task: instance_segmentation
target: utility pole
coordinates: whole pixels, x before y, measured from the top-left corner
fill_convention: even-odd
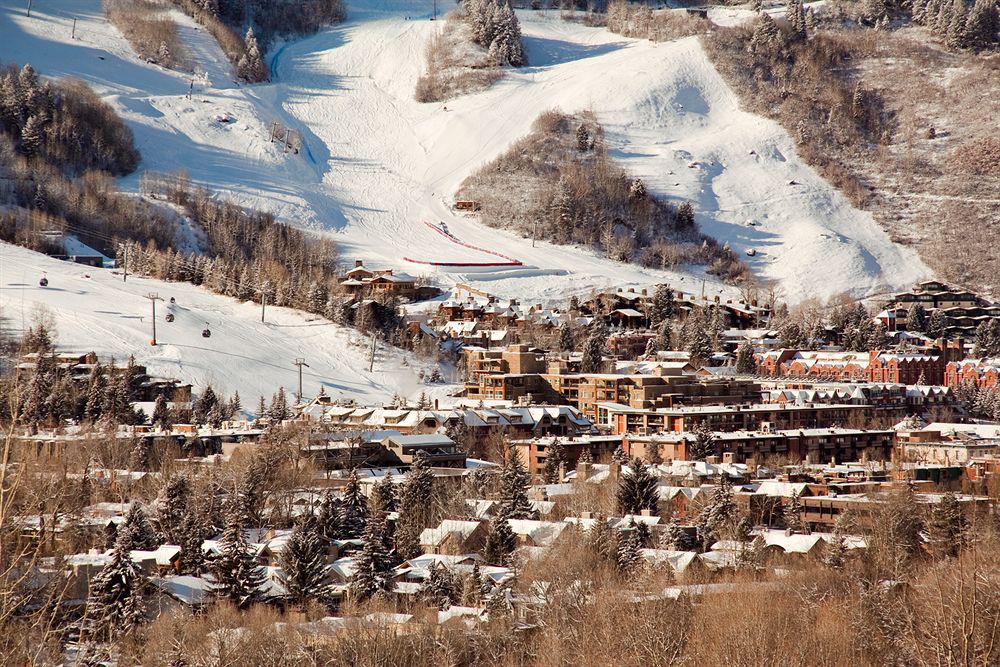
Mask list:
[[[259,291],[261,298],[261,322],[264,323],[265,321],[265,316],[266,296],[269,286],[269,285],[266,281],[261,284]]]
[[[27,11],[26,16],[30,18],[30,14],[32,5],[32,0],[28,0],[27,7]]]
[[[75,17],[73,20],[72,28],[71,39],[75,39],[75,32],[76,28],[77,20]]]
[[[189,90],[187,95],[187,99],[192,99],[193,94],[193,90],[194,78],[192,77],[189,83]]]
[[[375,359],[376,341],[374,333],[373,332],[371,340],[371,345],[369,361],[369,373],[373,372],[374,360]]]
[[[157,300],[162,300],[157,293],[150,292],[145,296],[151,301],[152,311],[152,338],[151,343],[152,347],[157,345],[156,334],[156,313],[155,304]]]
[[[283,153],[286,153],[288,148],[289,132],[290,128],[286,127],[283,142],[284,144],[283,149]]]
[[[432,20],[436,20],[436,8],[437,4],[436,0],[434,0],[433,4],[432,19]]]
[[[273,144],[277,127],[277,121],[272,121],[271,127],[269,135],[269,142]]]
[[[303,395],[302,378],[302,367],[309,367],[304,358],[295,358],[294,365],[298,367],[298,384],[297,403],[301,404]]]
[[[123,283],[127,281],[127,273],[128,251],[128,245],[127,241],[124,245],[123,270]]]

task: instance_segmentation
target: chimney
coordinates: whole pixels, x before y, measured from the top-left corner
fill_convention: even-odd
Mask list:
[[[439,407],[439,400],[440,399],[436,398],[434,400],[434,408],[436,411]]]
[[[612,484],[616,483],[620,477],[621,469],[621,464],[616,461],[612,461],[609,466],[609,480]]]
[[[358,268],[363,266],[363,260],[357,259],[355,261],[355,268]]]
[[[642,509],[640,512],[640,516],[647,517],[652,517],[654,512],[650,509]]]
[[[589,478],[591,471],[591,464],[584,462],[579,462],[576,467],[577,479],[580,480],[585,481]]]
[[[584,519],[593,519],[594,517],[593,512],[589,511],[585,511],[581,513],[581,518]]]
[[[713,464],[717,465],[720,461],[718,456],[711,455],[713,456],[707,456],[705,460],[706,464]]]

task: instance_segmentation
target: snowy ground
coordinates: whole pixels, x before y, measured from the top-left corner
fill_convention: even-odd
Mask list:
[[[29,19],[16,0],[0,0],[4,60],[31,61],[44,73],[75,75],[89,82],[123,113],[135,131],[146,169],[187,169],[194,180],[276,212],[282,219],[330,233],[343,245],[345,257],[392,265],[412,273],[437,272],[442,283],[461,280],[503,295],[530,301],[554,299],[608,285],[641,286],[666,280],[687,291],[700,291],[703,272],[663,273],[611,262],[580,249],[549,246],[483,227],[474,220],[454,214],[447,205],[461,180],[526,133],[537,114],[556,105],[567,112],[591,107],[607,127],[616,158],[666,198],[695,200],[702,229],[741,251],[756,250],[750,262],[759,275],[780,281],[789,300],[849,291],[858,296],[905,285],[930,273],[913,252],[893,244],[869,216],[855,209],[796,156],[791,139],[777,124],[742,111],[694,38],[661,45],[643,42],[559,20],[557,12],[521,12],[531,67],[511,73],[490,90],[442,104],[420,105],[413,101],[413,86],[422,69],[424,44],[439,24],[430,21],[430,0],[354,0],[347,23],[271,50],[273,84],[243,87],[232,82],[229,67],[211,37],[183,15],[175,13],[199,67],[193,99],[187,99],[188,77],[136,61],[127,44],[101,16],[97,0],[56,0],[36,4]],[[526,266],[449,273],[402,260],[490,262],[491,257],[446,241],[421,221],[444,222],[459,239],[516,257]],[[299,155],[284,155],[266,136],[273,119],[302,130],[306,147]],[[230,125],[216,123],[213,116],[226,110],[238,119]],[[79,18],[76,41],[68,39],[73,15]],[[124,183],[135,188],[137,176]]]
[[[421,363],[398,351],[378,347],[373,372],[368,373],[370,342],[355,331],[287,308],[267,308],[266,324],[260,322],[260,305],[239,302],[184,283],[171,283],[129,276],[125,283],[117,272],[63,262],[14,246],[0,243],[0,315],[5,329],[17,331],[31,325],[40,316],[54,320],[59,348],[96,352],[123,360],[131,353],[154,374],[192,381],[197,391],[209,383],[226,394],[238,389],[246,408],[252,410],[259,395],[269,397],[281,385],[293,394],[297,388],[296,357],[303,357],[310,366],[303,371],[303,392],[310,397],[323,387],[329,395],[353,398],[364,403],[387,401],[396,392],[415,398],[420,391],[432,389],[419,384],[416,375]],[[155,291],[164,300],[157,303],[157,347],[151,346],[151,302],[145,295]],[[50,284],[42,289],[37,283],[44,273]],[[176,317],[171,324],[164,320],[168,311]],[[203,338],[202,329],[209,328],[212,336]]]

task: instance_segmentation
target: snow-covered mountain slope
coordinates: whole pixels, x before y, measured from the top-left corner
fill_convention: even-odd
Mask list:
[[[450,198],[462,179],[524,135],[537,115],[548,108],[593,109],[605,125],[616,157],[661,196],[695,201],[702,229],[739,250],[757,252],[749,262],[760,276],[780,281],[789,301],[847,291],[859,296],[903,286],[930,273],[912,250],[894,244],[869,215],[854,208],[796,156],[792,139],[776,124],[743,111],[694,38],[663,44],[626,39],[603,30],[561,21],[557,13],[520,12],[531,67],[512,72],[488,91],[442,104],[420,105],[413,100],[414,85],[423,68],[423,46],[439,24],[430,20],[431,0],[353,0],[347,23],[272,49],[273,84],[249,87],[233,84],[226,61],[208,34],[178,14],[181,29],[200,64],[192,100],[187,98],[190,77],[138,62],[116,30],[101,19],[98,0],[53,0],[36,4],[29,19],[16,0],[0,0],[0,53],[5,60],[31,61],[46,74],[80,76],[116,106],[133,127],[147,169],[187,169],[193,180],[271,210],[285,220],[331,233],[343,245],[345,257],[392,265],[412,273],[437,272],[443,284],[458,279],[502,295],[529,301],[552,299],[593,287],[644,285],[666,281],[689,291],[700,291],[703,271],[662,272],[611,262],[583,249],[552,246],[488,228],[450,211]],[[457,239],[520,259],[525,266],[469,270],[432,268],[404,261],[484,262],[495,258],[449,241],[422,222],[444,222]],[[267,129],[275,119],[302,131],[306,148],[296,156],[267,141]],[[222,111],[234,114],[236,123],[220,124],[213,118]],[[77,40],[69,39],[72,16],[78,17]],[[125,187],[136,187],[138,176],[125,180]],[[708,291],[724,289],[709,279]]]
[[[260,323],[260,304],[238,302],[185,283],[172,283],[130,276],[125,283],[118,272],[67,263],[10,244],[0,244],[0,315],[5,329],[19,331],[41,317],[54,322],[59,348],[91,352],[123,361],[131,354],[152,373],[193,383],[197,391],[209,383],[222,392],[240,391],[246,408],[253,411],[258,395],[269,397],[281,385],[294,394],[298,381],[295,358],[304,358],[310,367],[303,369],[303,393],[312,397],[323,387],[328,395],[349,397],[367,403],[386,401],[396,392],[413,397],[425,388],[418,383],[419,362],[398,350],[377,347],[373,372],[369,372],[370,341],[352,329],[340,327],[318,317],[283,308],[266,308],[266,323]],[[150,346],[152,331],[150,293],[156,293],[164,300],[157,302],[157,347]],[[41,288],[38,281],[44,274],[49,286]],[[164,320],[168,312],[174,314],[174,322]],[[211,337],[201,336],[204,328],[210,329]]]

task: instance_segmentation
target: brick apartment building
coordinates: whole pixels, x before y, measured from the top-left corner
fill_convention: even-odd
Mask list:
[[[894,442],[893,430],[830,428],[811,429],[740,431],[727,432],[715,434],[716,455],[725,463],[741,463],[751,460],[759,462],[778,457],[793,461],[817,463],[833,460],[857,460],[864,456],[874,460],[885,460],[890,458]],[[691,433],[662,433],[648,436],[626,435],[624,447],[629,454],[648,460],[655,446],[663,459],[688,460],[690,444],[695,441]]]
[[[595,463],[610,463],[614,452],[619,446],[623,446],[623,437],[619,435],[587,435],[576,437],[546,437],[521,440],[514,440],[509,443],[511,452],[521,459],[529,473],[536,479],[542,475],[549,451],[557,441],[562,449],[562,458],[565,470],[573,470],[584,450],[589,450]]]
[[[764,352],[758,358],[758,367],[761,374],[772,377],[797,377],[844,382],[863,381],[887,383],[916,384],[922,376],[926,384],[941,385],[944,381],[946,362],[957,353],[949,344],[940,340],[936,353],[906,353],[890,351],[859,352],[855,351],[818,351],[791,349],[783,349]]]
[[[471,380],[466,384],[466,396],[471,399],[498,399],[515,401],[530,398],[535,401],[567,404],[575,407],[592,420],[596,420],[598,404],[602,402],[618,403],[640,409],[679,405],[734,404],[757,401],[761,394],[760,385],[750,380],[734,378],[699,378],[687,362],[657,364],[649,373],[588,373],[570,372],[574,365],[562,359],[546,362],[543,352],[521,345],[513,345],[502,351],[476,350],[466,356]]]
[[[647,435],[664,432],[691,432],[702,425],[713,431],[755,431],[763,429],[780,430],[840,427],[850,424],[864,424],[870,421],[873,411],[870,405],[832,404],[784,405],[780,404],[714,405],[679,406],[668,408],[640,409],[617,403],[599,403],[597,425],[609,428],[612,433]]]
[[[944,382],[947,386],[953,388],[965,385],[974,384],[980,388],[996,388],[1000,379],[1000,359],[965,359],[965,360],[949,362],[945,367]]]

